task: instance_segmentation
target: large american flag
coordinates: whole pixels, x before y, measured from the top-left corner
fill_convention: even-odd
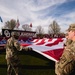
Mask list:
[[[55,38],[51,39],[47,38],[42,38],[44,39],[35,39],[31,41],[29,41],[29,40],[24,43],[21,43],[22,46],[25,46],[33,48],[33,52],[34,51],[46,57],[47,58],[56,62],[59,60],[61,55],[62,55],[64,48],[64,43],[66,39],[64,38]]]

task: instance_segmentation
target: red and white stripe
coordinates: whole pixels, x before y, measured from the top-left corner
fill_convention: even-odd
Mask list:
[[[64,48],[64,43],[66,39],[64,38],[57,38],[49,39],[45,38],[43,39],[34,39],[32,42],[34,43],[27,45],[22,44],[24,45],[22,46],[27,46],[33,48],[33,51],[35,51],[41,54],[49,59],[54,61],[58,61],[63,52]]]

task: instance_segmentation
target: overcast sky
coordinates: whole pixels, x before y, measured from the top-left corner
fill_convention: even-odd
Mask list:
[[[30,24],[31,22],[33,26],[32,29],[35,30],[38,25],[40,25],[45,29],[43,30],[47,33],[48,28],[49,24],[50,24],[54,21],[52,20],[56,20],[56,22],[60,25],[61,29],[62,32],[66,32],[65,31],[71,23],[75,23],[75,0],[0,0],[0,16],[2,17],[3,21],[3,23],[0,22],[0,30],[3,25],[4,27],[5,22],[12,19],[18,20],[16,19],[18,18],[20,22],[20,26],[19,28],[21,28],[21,26],[25,24]]]

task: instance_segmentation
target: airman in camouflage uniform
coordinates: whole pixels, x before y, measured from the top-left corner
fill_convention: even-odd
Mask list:
[[[8,66],[7,71],[7,75],[11,75],[12,73],[12,68],[14,70],[15,74],[16,75],[22,75],[20,74],[19,73],[19,67],[20,63],[18,55],[18,51],[25,50],[32,50],[32,48],[26,47],[24,47],[20,46],[19,42],[18,41],[19,33],[15,32],[12,32],[11,38],[8,39],[6,45],[6,54],[7,66]]]
[[[56,61],[55,68],[55,73],[58,75],[73,75],[74,74],[75,75],[75,24],[71,24],[68,30],[68,38],[66,42],[66,46],[62,55],[60,58],[60,59],[57,63]]]

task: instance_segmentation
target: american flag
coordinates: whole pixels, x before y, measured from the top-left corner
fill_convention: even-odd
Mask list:
[[[64,43],[66,39],[64,38],[55,38],[51,39],[45,38],[43,39],[35,39],[32,41],[26,41],[25,43],[21,43],[22,46],[25,46],[33,48],[33,52],[34,51],[46,57],[47,58],[56,62],[60,59],[61,54],[62,55],[64,48]]]

